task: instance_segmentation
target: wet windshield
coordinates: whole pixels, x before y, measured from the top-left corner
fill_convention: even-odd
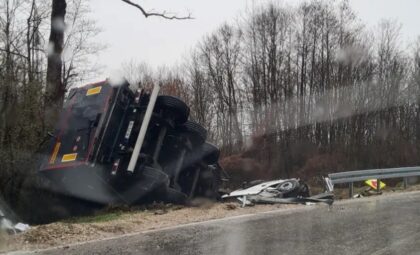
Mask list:
[[[418,254],[420,198],[420,36],[418,12],[420,5],[417,0],[282,0],[178,1],[102,0],[0,0],[0,253],[37,251],[42,254],[325,254]]]

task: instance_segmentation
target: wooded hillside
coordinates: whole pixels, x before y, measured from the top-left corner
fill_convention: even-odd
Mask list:
[[[198,44],[181,68],[155,74],[155,80],[144,65],[129,65],[127,77],[142,83],[160,82],[166,85],[168,91],[183,97],[190,102],[195,119],[210,129],[213,141],[222,147],[227,158],[223,161],[226,168],[239,178],[244,178],[244,170],[249,178],[290,177],[298,175],[304,178],[310,178],[334,171],[419,165],[420,127],[419,91],[420,87],[420,38],[415,42],[404,42],[398,21],[384,20],[372,28],[362,23],[346,1],[310,1],[296,8],[273,4],[263,6],[243,15],[236,24],[223,24],[218,30],[207,36]]]

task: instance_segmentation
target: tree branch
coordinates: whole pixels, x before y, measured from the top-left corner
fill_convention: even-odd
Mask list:
[[[188,16],[183,16],[169,15],[165,12],[159,13],[154,12],[150,12],[146,11],[143,7],[129,0],[121,0],[124,2],[139,9],[146,18],[153,16],[161,17],[162,18],[172,20],[178,20],[195,19],[190,15],[192,14],[188,14]]]
[[[16,52],[10,51],[0,48],[0,52],[4,52],[17,56],[22,58],[27,59],[27,56],[24,55],[20,53]]]

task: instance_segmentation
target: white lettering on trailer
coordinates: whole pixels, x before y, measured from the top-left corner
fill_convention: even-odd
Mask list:
[[[135,121],[130,121],[125,135],[125,139],[129,139],[130,136],[133,128],[134,122]]]

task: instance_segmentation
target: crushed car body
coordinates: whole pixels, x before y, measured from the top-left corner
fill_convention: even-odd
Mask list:
[[[310,193],[308,185],[298,179],[287,179],[283,180],[276,180],[264,182],[265,181],[254,181],[249,184],[245,184],[243,188],[222,196],[223,199],[236,198],[241,202],[243,206],[255,204],[275,204],[279,203],[290,204],[300,204],[317,203],[321,202],[323,203],[332,204],[334,200],[333,194],[328,192],[314,196],[310,196]]]
[[[146,199],[159,200],[180,203],[191,197],[198,196],[217,197],[219,187],[224,178],[224,172],[218,163],[220,150],[211,143],[206,142],[207,132],[201,125],[189,119],[190,108],[181,100],[172,96],[158,95],[160,87],[156,85],[151,93],[142,90],[132,91],[128,83],[114,84],[107,80],[102,82],[75,88],[70,91],[54,133],[51,136],[39,173],[49,181],[48,188],[57,193],[101,204],[134,204]]]

